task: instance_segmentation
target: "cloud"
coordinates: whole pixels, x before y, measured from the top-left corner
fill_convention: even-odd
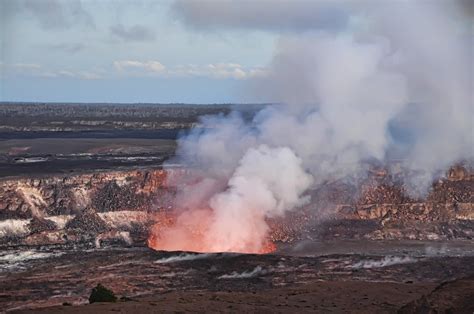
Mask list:
[[[134,25],[128,28],[121,24],[117,24],[110,27],[110,31],[112,35],[125,41],[145,41],[154,40],[156,37],[155,33],[150,29],[142,25]]]
[[[68,78],[75,79],[92,80],[101,79],[102,75],[96,71],[83,71],[61,70],[49,70],[43,67],[42,65],[33,63],[14,63],[12,64],[0,63],[0,69],[2,74],[6,74],[14,76],[28,76],[32,77],[55,78]]]
[[[267,70],[262,67],[246,67],[236,63],[216,63],[204,65],[195,65],[193,64],[168,67],[156,60],[141,61],[135,60],[119,60],[113,62],[112,67],[107,71],[103,69],[87,70],[76,70],[64,69],[54,70],[48,69],[39,64],[31,63],[0,63],[0,68],[5,76],[13,76],[18,75],[25,76],[51,78],[70,78],[90,80],[116,76],[123,77],[152,77],[175,78],[187,78],[198,77],[216,79],[232,79],[241,80],[259,78],[263,78],[268,75]],[[67,45],[63,48],[75,48]]]
[[[45,78],[65,78],[74,79],[91,80],[95,80],[100,79],[103,77],[102,76],[96,73],[87,71],[74,71],[64,70],[60,70],[58,71],[43,71],[32,74],[31,76],[33,76]]]
[[[14,63],[9,66],[15,69],[22,70],[34,70],[39,69],[42,67],[38,64],[26,63]]]
[[[41,76],[45,77],[58,78],[70,78],[75,79],[94,80],[101,79],[102,77],[98,74],[93,72],[87,71],[77,71],[59,70],[61,71],[51,72],[43,72]]]
[[[216,79],[245,79],[263,77],[266,75],[266,70],[262,67],[258,67],[248,68],[236,63],[218,63],[203,65],[196,65],[192,64],[184,65],[180,65],[172,67],[167,67],[158,61],[146,61],[125,60],[121,61],[115,61],[113,64],[116,70],[117,70],[123,74],[128,74],[136,76],[146,76],[181,77],[206,77]]]
[[[3,0],[1,7],[3,12],[2,16],[8,17],[17,14],[26,13],[32,15],[43,29],[50,30],[60,30],[74,26],[79,25],[89,28],[95,28],[95,22],[92,16],[84,9],[80,0],[70,0],[66,1],[54,0],[44,0],[40,1],[34,0]]]
[[[1,73],[3,78],[4,78],[10,75],[35,75],[41,72],[42,68],[41,65],[33,63],[10,63],[12,64],[1,62],[0,65],[0,73]]]
[[[72,54],[76,53],[85,49],[86,45],[85,45],[81,43],[60,43],[58,44],[54,44],[47,47],[49,47],[55,50],[59,50],[67,53]]]
[[[260,77],[266,75],[265,69],[261,67],[246,68],[239,64],[233,63],[214,63],[216,64],[200,65],[184,65],[178,66],[168,72],[171,76],[190,77],[209,77],[217,79],[226,79],[230,78],[235,79],[246,79],[256,77]]]
[[[115,61],[113,64],[115,68],[119,71],[123,72],[132,71],[138,74],[145,74],[162,73],[167,68],[163,64],[158,61],[148,61],[144,62],[131,60],[125,60],[121,61]]]
[[[231,28],[256,29],[284,31],[298,31],[310,29],[330,29],[335,30],[344,28],[349,23],[349,15],[347,11],[347,1],[279,0],[245,0],[241,1],[229,0],[176,0],[172,6],[172,11],[188,26],[206,29],[220,28],[224,27]]]
[[[474,18],[474,2],[471,0],[460,0],[460,4],[462,11],[463,12],[468,16],[471,18]]]

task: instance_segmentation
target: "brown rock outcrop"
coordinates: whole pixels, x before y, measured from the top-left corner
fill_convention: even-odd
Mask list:
[[[68,176],[56,176],[37,178],[27,178],[4,180],[0,181],[0,221],[6,219],[24,219],[36,216],[70,215],[91,205],[101,212],[124,210],[149,210],[153,205],[153,198],[163,185],[166,179],[166,171],[159,169],[153,170],[136,170],[90,173]]]

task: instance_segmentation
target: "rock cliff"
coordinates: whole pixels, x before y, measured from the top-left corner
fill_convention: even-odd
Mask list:
[[[0,180],[0,245],[28,245],[85,243],[98,246],[105,242],[124,244],[145,244],[149,227],[161,219],[159,214],[173,208],[173,189],[166,186],[167,172],[161,169],[148,169],[89,173],[31,178]],[[284,218],[270,220],[271,238],[276,242],[292,242],[303,239],[332,239],[336,238],[355,239],[415,239],[419,240],[474,239],[474,175],[464,167],[457,166],[450,169],[445,178],[433,183],[433,188],[426,197],[418,199],[408,196],[395,178],[382,171],[375,171],[357,186],[339,182],[330,182],[311,192],[312,202],[304,208],[294,211]]]

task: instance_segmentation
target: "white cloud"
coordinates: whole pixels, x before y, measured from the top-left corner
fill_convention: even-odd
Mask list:
[[[74,72],[76,71],[71,71],[61,70],[63,71],[53,72],[53,77],[63,77],[80,79],[91,80],[99,79],[102,77],[98,74],[93,72],[85,71],[80,71]]]
[[[33,63],[14,63],[10,64],[2,63],[0,65],[1,70],[6,74],[16,76],[16,75],[25,76],[37,77],[50,78],[68,78],[89,80],[93,80],[103,78],[97,71],[83,71],[61,70],[50,70],[43,67],[42,65]]]
[[[239,64],[233,63],[217,63],[215,64],[209,64],[204,66],[184,67],[184,73],[188,72],[192,76],[198,76],[209,77],[219,79],[225,79],[229,78],[238,79],[245,79],[262,76],[266,76],[266,70],[262,67],[255,67],[251,68],[245,67]]]
[[[158,61],[148,61],[123,60],[113,62],[115,69],[123,73],[138,76],[157,75],[165,77],[205,77],[217,79],[245,79],[257,77],[261,77],[266,75],[266,70],[262,67],[258,67],[248,68],[236,63],[216,63],[204,65],[198,65],[192,64],[184,65],[180,65],[172,67],[167,67]]]
[[[165,71],[166,67],[161,63],[158,61],[148,61],[144,62],[131,60],[123,60],[121,61],[114,61],[113,66],[119,71],[126,71],[133,70],[131,71],[141,70],[142,72],[157,73]]]
[[[82,71],[78,73],[80,78],[86,79],[89,80],[101,79],[103,77],[100,74],[92,72],[84,71]]]
[[[23,70],[27,70],[40,69],[41,67],[41,66],[37,64],[21,63],[15,63],[10,65],[12,66],[10,67],[17,69]]]
[[[103,77],[97,73],[86,71],[74,71],[63,70],[59,71],[46,71],[37,73],[32,76],[35,76],[47,78],[69,78],[73,79],[94,80],[100,79]]]
[[[55,70],[46,68],[39,64],[29,63],[15,63],[9,64],[1,63],[0,67],[7,76],[14,75],[49,78],[65,78],[89,80],[93,80],[116,76],[127,77],[153,77],[176,78],[189,78],[196,77],[216,79],[218,80],[229,79],[241,80],[266,77],[268,74],[267,69],[263,67],[247,67],[237,63],[214,63],[202,65],[191,64],[168,67],[156,60],[143,61],[133,60],[119,60],[113,62],[113,68],[107,71],[103,69],[85,70],[79,70],[63,69]]]

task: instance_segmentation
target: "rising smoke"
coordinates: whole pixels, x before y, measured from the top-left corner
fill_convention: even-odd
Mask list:
[[[274,31],[276,25],[285,25],[273,59],[268,69],[266,78],[255,83],[260,97],[280,103],[263,109],[249,124],[236,113],[202,119],[202,126],[180,139],[177,154],[178,161],[194,169],[194,176],[178,183],[177,207],[181,210],[176,225],[168,230],[161,230],[161,248],[213,251],[265,252],[268,227],[264,219],[281,215],[309,201],[304,192],[328,180],[365,175],[367,161],[376,161],[387,164],[392,158],[399,158],[409,171],[405,183],[407,191],[417,197],[426,193],[434,179],[453,163],[474,158],[473,134],[472,72],[473,68],[472,47],[472,17],[462,12],[463,4],[446,1],[421,1],[327,2],[301,1],[245,1],[241,9],[234,9],[236,1],[200,1],[199,9],[194,1],[176,1],[175,11],[187,25],[206,28],[252,28]],[[277,14],[273,10],[280,10],[288,6],[289,15]],[[333,24],[321,12],[338,17]],[[252,8],[267,15],[252,14]],[[314,11],[315,20],[306,17]]]

